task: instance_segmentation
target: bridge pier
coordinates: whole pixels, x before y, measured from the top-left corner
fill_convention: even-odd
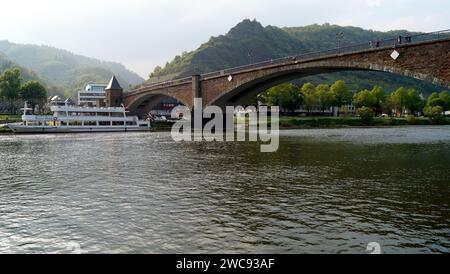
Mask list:
[[[192,88],[193,102],[194,102],[196,98],[200,98],[204,97],[202,95],[201,80],[201,76],[199,75],[193,75],[192,78]]]

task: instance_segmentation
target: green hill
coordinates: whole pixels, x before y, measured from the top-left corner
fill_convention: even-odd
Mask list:
[[[24,80],[34,80],[39,79],[39,78],[36,73],[15,63],[7,58],[4,54],[0,53],[0,74],[5,70],[14,68],[18,67],[17,68],[21,69],[22,73],[22,76]]]
[[[82,88],[87,82],[107,82],[113,74],[117,76],[123,87],[127,89],[144,81],[139,75],[127,69],[123,65],[112,62],[106,62],[74,54],[68,51],[46,46],[28,45],[12,43],[7,41],[0,41],[0,53],[9,60],[28,70],[31,70],[50,87],[51,92],[67,96],[75,97],[76,91]]]
[[[224,35],[210,38],[208,42],[201,45],[197,50],[190,52],[185,52],[181,55],[176,57],[162,68],[158,66],[152,74],[147,82],[154,82],[187,76],[197,73],[204,73],[282,57],[315,51],[330,49],[337,46],[336,34],[342,32],[344,36],[341,46],[358,43],[368,43],[372,40],[390,38],[407,33],[406,29],[387,32],[373,31],[355,27],[344,27],[330,24],[280,28],[272,26],[263,27],[257,20],[244,20]],[[299,79],[298,84],[308,81],[315,84],[326,83],[332,83],[338,79],[344,79],[353,90],[368,88],[375,84],[382,85],[388,91],[393,90],[401,86],[409,86],[417,88],[426,95],[441,88],[422,81],[381,72],[340,72],[336,73],[325,74]]]

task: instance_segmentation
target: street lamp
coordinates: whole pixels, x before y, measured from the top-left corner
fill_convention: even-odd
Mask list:
[[[253,59],[254,56],[252,50],[249,50],[248,55],[249,61],[250,59],[250,64],[252,64],[254,62]]]
[[[337,33],[336,34],[337,46],[339,53],[340,51],[341,45],[341,41],[343,40],[345,36],[343,32],[339,32]]]

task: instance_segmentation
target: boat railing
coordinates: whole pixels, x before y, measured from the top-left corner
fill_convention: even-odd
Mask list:
[[[22,118],[23,121],[31,120],[38,121],[53,121],[55,116],[43,115],[23,115]]]

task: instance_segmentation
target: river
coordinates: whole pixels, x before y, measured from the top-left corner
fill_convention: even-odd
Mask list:
[[[435,127],[408,127],[296,130],[282,131],[279,152],[261,155],[259,143],[175,143],[168,133],[126,133],[105,134],[0,136],[0,253],[65,253],[74,251],[88,253],[366,253],[367,243],[374,242],[381,244],[383,253],[450,253],[450,126]]]

